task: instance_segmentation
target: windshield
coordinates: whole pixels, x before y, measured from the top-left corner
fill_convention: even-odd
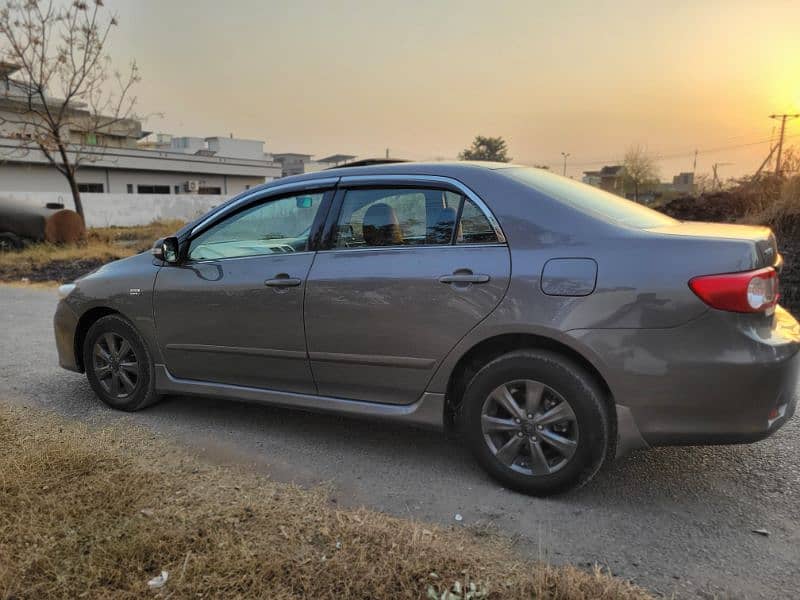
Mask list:
[[[512,178],[550,197],[573,206],[580,210],[626,226],[642,229],[673,225],[678,222],[661,213],[592,186],[550,173],[544,170],[525,167],[512,167],[496,171],[499,173]]]

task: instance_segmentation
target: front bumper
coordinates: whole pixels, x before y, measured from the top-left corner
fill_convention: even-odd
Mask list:
[[[643,330],[575,330],[570,333],[603,359],[605,376],[618,406],[629,410],[631,419],[620,437],[640,436],[639,440],[620,439],[620,446],[635,446],[634,440],[651,445],[699,445],[755,442],[774,433],[794,414],[800,365],[800,324],[786,311],[778,306],[772,318],[710,310],[696,320],[677,328]]]
[[[56,310],[54,317],[54,331],[59,363],[60,367],[73,371],[84,372],[76,355],[75,336],[78,325],[78,318],[63,298],[58,304]]]

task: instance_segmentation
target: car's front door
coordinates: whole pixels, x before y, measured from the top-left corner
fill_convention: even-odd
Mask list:
[[[179,264],[166,266],[159,271],[155,284],[154,311],[159,344],[170,374],[178,378],[305,393],[316,392],[308,361],[303,324],[303,301],[307,275],[314,258],[311,239],[324,220],[332,193],[323,189],[255,200],[191,239],[185,257]]]
[[[411,403],[421,395],[440,361],[468,331],[485,318],[502,299],[510,279],[510,257],[501,233],[479,205],[455,188],[409,181],[401,185],[339,187],[326,234],[327,246],[318,252],[309,275],[306,293],[305,323],[311,364],[320,395],[399,404]]]

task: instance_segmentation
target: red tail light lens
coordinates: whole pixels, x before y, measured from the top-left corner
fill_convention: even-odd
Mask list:
[[[767,312],[772,310],[779,300],[779,285],[778,274],[774,268],[769,267],[753,271],[696,277],[689,281],[689,286],[698,297],[711,307],[721,310],[744,313]]]

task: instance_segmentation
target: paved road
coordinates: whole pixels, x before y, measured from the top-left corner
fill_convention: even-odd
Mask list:
[[[109,410],[98,402],[82,376],[57,369],[50,322],[56,301],[54,291],[0,287],[0,401],[41,405],[73,418],[100,424],[119,422],[141,424],[217,461],[244,463],[277,479],[308,484],[331,481],[340,504],[361,504],[393,514],[455,526],[454,514],[463,514],[463,524],[495,528],[514,537],[523,552],[555,562],[600,563],[654,591],[679,597],[800,598],[800,439],[800,419],[795,419],[769,440],[750,446],[699,448],[670,448],[636,453],[619,461],[581,491],[553,499],[534,499],[502,489],[475,466],[464,448],[436,433],[250,405],[184,397],[174,398],[133,416]],[[771,533],[766,538],[751,531],[763,528]]]

